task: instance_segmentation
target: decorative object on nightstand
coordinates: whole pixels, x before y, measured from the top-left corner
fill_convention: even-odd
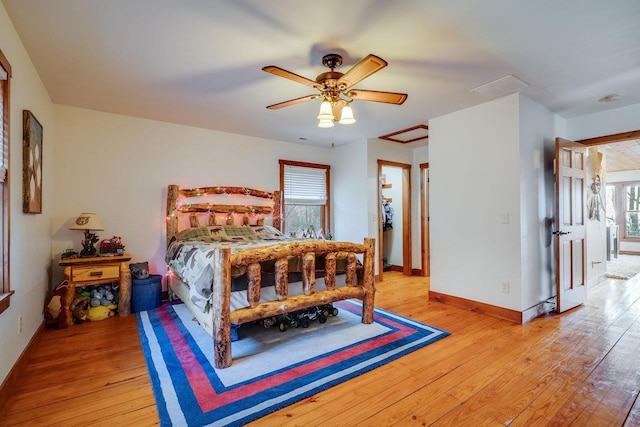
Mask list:
[[[104,230],[103,226],[95,213],[81,213],[70,228],[70,230],[83,230],[85,234],[82,244],[83,248],[80,253],[80,257],[92,257],[96,256],[96,249],[94,245],[98,242],[99,239],[96,234],[91,232],[91,230]]]
[[[100,242],[100,255],[102,256],[119,255],[123,255],[125,247],[120,236],[115,236],[110,239],[105,239]]]

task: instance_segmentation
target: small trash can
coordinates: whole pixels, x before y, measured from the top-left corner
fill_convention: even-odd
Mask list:
[[[162,275],[149,275],[149,277],[145,279],[132,279],[132,313],[155,309],[160,306],[161,302],[162,279]]]

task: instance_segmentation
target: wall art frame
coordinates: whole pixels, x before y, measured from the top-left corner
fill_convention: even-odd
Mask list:
[[[42,175],[43,127],[30,110],[23,110],[23,213],[36,214],[42,213]]]

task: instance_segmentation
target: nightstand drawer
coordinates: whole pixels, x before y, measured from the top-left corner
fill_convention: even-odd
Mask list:
[[[77,267],[72,270],[72,282],[78,282],[106,279],[119,279],[120,275],[120,265],[104,265],[106,266],[84,267]]]

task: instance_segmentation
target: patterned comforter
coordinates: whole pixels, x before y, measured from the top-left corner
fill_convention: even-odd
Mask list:
[[[209,226],[189,229],[179,233],[167,250],[166,261],[172,271],[180,277],[189,287],[189,296],[192,303],[203,311],[208,311],[212,291],[214,250],[218,247],[225,246],[231,249],[232,254],[248,248],[268,246],[297,240],[285,236],[275,228],[264,226]],[[275,260],[261,263],[262,279],[262,297],[266,300],[275,300],[275,291],[273,290],[274,268]],[[246,267],[232,266],[232,301],[246,301],[246,297],[240,298],[240,293],[246,294]],[[289,257],[288,269],[291,295],[300,291],[293,283],[301,280],[302,260],[298,257]],[[320,256],[316,260],[316,274],[318,290],[324,287],[323,274],[324,258]],[[338,274],[345,271],[347,254],[341,251],[336,257],[336,270]],[[339,280],[337,286],[344,284],[344,280]]]
[[[211,288],[213,280],[213,255],[216,248],[222,246],[230,247],[233,253],[249,248],[274,245],[286,241],[293,241],[274,228],[266,226],[209,226],[189,229],[179,233],[168,248],[165,260],[172,270],[189,286],[191,299],[193,303],[204,310],[211,295]],[[233,282],[232,291],[243,290],[242,286],[246,289],[246,281],[238,280]],[[232,270],[232,278],[238,278],[244,275],[245,267],[238,268],[234,266]],[[291,265],[294,270],[297,266]]]

